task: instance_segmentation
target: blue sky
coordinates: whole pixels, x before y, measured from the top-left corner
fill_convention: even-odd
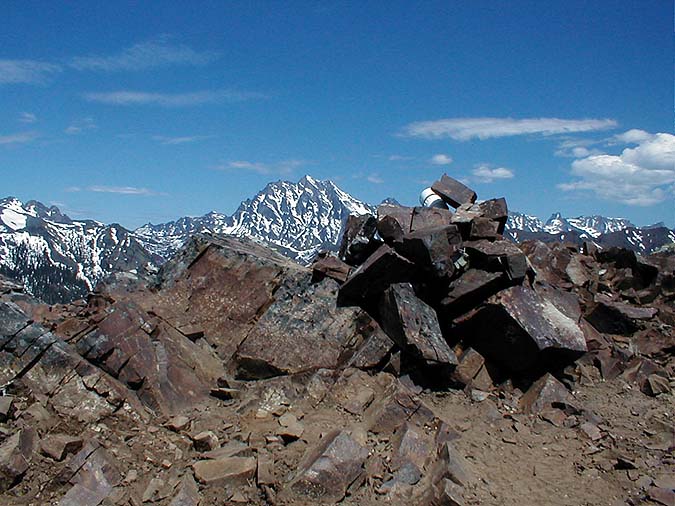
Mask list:
[[[0,194],[55,203],[72,216],[120,223],[130,228],[215,210],[229,213],[269,182],[280,179],[296,181],[304,174],[331,179],[356,197],[374,204],[390,196],[409,206],[415,204],[420,189],[444,172],[468,182],[482,198],[505,196],[511,208],[546,218],[557,210],[565,215],[598,214],[627,217],[640,226],[660,221],[675,226],[675,139],[673,131],[673,3],[665,0],[615,1],[447,1],[439,2],[190,2],[55,2],[4,1],[0,37]]]

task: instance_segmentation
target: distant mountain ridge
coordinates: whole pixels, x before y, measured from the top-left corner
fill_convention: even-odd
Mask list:
[[[309,263],[319,249],[337,250],[344,224],[350,214],[376,213],[376,207],[358,200],[342,190],[331,181],[321,181],[306,175],[296,183],[281,181],[270,183],[253,197],[242,202],[232,217],[213,211],[199,217],[184,217],[162,224],[145,224],[132,232],[117,224],[106,225],[92,220],[72,220],[56,207],[48,207],[36,201],[23,202],[11,197],[0,200],[0,273],[23,284],[28,292],[48,302],[59,302],[82,297],[110,274],[122,271],[150,271],[173,255],[196,233],[228,234],[250,237],[303,264]],[[537,217],[517,212],[510,212],[505,235],[516,242],[530,240],[579,242],[589,239],[602,246],[621,246],[646,255],[667,244],[675,242],[675,232],[659,224],[640,228],[625,219],[597,216],[566,218],[555,212],[545,223]],[[386,199],[385,203],[397,203],[392,199]]]
[[[161,259],[149,253],[128,230],[117,224],[106,225],[93,220],[73,220],[61,213],[57,207],[48,207],[36,201],[30,201],[25,204],[11,196],[0,201],[0,274],[21,282],[27,291],[47,302],[58,302],[83,297],[100,281],[112,273],[122,271],[153,269]]]

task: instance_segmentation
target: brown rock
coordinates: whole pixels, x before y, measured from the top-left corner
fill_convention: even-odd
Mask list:
[[[440,301],[440,305],[444,314],[448,316],[455,316],[466,312],[502,289],[504,285],[504,281],[502,273],[498,272],[489,272],[478,269],[471,269],[449,284],[447,295]]]
[[[431,448],[431,443],[419,429],[407,421],[400,427],[396,431],[392,440],[392,453],[390,463],[390,470],[394,471],[408,463],[413,464],[419,473],[423,470],[428,459]]]
[[[405,234],[394,244],[396,251],[437,278],[450,277],[454,272],[454,256],[461,242],[461,238],[457,229],[454,225],[446,225],[441,227],[427,228]]]
[[[499,292],[477,311],[470,313],[459,321],[453,333],[467,339],[469,345],[486,357],[489,361],[504,370],[517,373],[526,371],[545,364],[554,364],[558,367],[579,357],[587,350],[584,334],[575,319],[567,315],[556,306],[554,296],[545,292],[539,293],[527,287],[516,286]]]
[[[386,388],[384,392],[373,401],[364,414],[365,426],[372,432],[378,434],[392,433],[407,421],[419,426],[429,423],[434,419],[434,413],[409,389],[395,378]]]
[[[647,393],[653,396],[669,393],[671,390],[668,378],[658,374],[652,374],[647,377]]]
[[[559,404],[571,406],[575,404],[573,397],[563,384],[550,374],[547,373],[534,383],[521,398],[520,403],[521,408],[524,412],[533,413],[538,413]]]
[[[394,251],[391,247],[382,244],[360,267],[354,271],[340,289],[338,304],[358,303],[365,300],[376,299],[390,284],[411,281],[415,268],[414,264]]]
[[[614,301],[604,294],[596,294],[594,299],[595,305],[586,318],[598,331],[610,334],[631,335],[639,329],[636,321],[643,320],[648,320],[654,317],[659,311],[654,308],[647,308],[632,306],[626,303]]]
[[[427,229],[447,227],[451,223],[452,214],[449,210],[440,208],[418,207],[414,207],[412,213],[412,217],[411,221],[410,232],[422,231]]]
[[[320,257],[312,264],[313,276],[313,281],[320,281],[325,277],[329,277],[341,283],[346,281],[351,271],[351,267],[347,264],[332,254],[326,254]]]
[[[276,483],[274,469],[274,460],[273,456],[268,450],[260,449],[257,453],[257,481],[258,485],[268,485],[270,486]]]
[[[180,432],[187,429],[190,424],[190,420],[187,416],[179,415],[172,418],[166,423],[166,427],[170,430],[176,432]]]
[[[298,473],[287,488],[297,494],[310,497],[315,500],[338,502],[344,497],[348,486],[358,478],[363,471],[363,466],[368,454],[368,450],[362,447],[346,431],[336,431],[324,437],[324,442],[310,451],[300,466]]]
[[[470,258],[470,262],[472,267],[481,269],[492,272],[505,272],[509,279],[516,281],[524,279],[527,274],[529,267],[525,254],[515,245],[509,241],[504,240],[500,240],[492,242],[485,240],[479,240],[466,243],[465,248]]]
[[[672,489],[668,489],[656,487],[650,487],[647,492],[648,497],[656,502],[665,506],[672,506],[675,502],[675,493]]]
[[[465,203],[474,203],[477,197],[475,192],[460,182],[444,174],[441,179],[435,182],[431,188],[435,192],[447,203],[453,207],[456,208]]]
[[[380,236],[389,244],[400,239],[405,234],[411,231],[413,208],[400,206],[387,205],[379,205],[377,212],[377,230]]]
[[[300,277],[286,279],[275,295],[276,299],[259,320],[235,354],[234,358],[237,379],[260,379],[289,374],[295,374],[322,368],[335,369],[344,364],[356,351],[369,333],[368,326],[370,319],[363,311],[355,308],[336,307],[336,296],[339,288],[337,281],[327,278],[319,283],[311,283],[310,275]],[[349,280],[343,287],[347,287]]]
[[[27,470],[33,453],[35,449],[37,436],[35,432],[32,428],[26,428],[20,430],[4,441],[0,447],[0,492],[4,492],[20,481]]]
[[[463,487],[475,482],[475,478],[466,460],[455,448],[450,442],[445,442],[438,451],[438,458],[433,469],[433,482],[439,482],[444,479],[448,479],[458,485]]]
[[[466,349],[458,359],[458,364],[453,372],[452,377],[454,380],[465,385],[471,384],[473,379],[476,377],[485,363],[484,357],[471,348]]]
[[[211,431],[204,431],[192,436],[193,443],[194,449],[200,452],[204,452],[213,450],[218,447],[219,443],[218,437]]]
[[[214,460],[206,460],[200,461],[192,465],[196,479],[201,483],[208,485],[227,486],[239,486],[254,478],[256,471],[256,458],[252,457],[228,457]]]
[[[10,396],[0,396],[0,422],[5,422],[13,416],[15,410],[14,407],[14,397]]]
[[[338,255],[340,259],[350,265],[359,265],[365,261],[367,257],[374,252],[382,242],[374,238],[376,231],[377,219],[371,215],[350,215],[345,225]]]
[[[41,453],[57,461],[62,461],[68,453],[76,453],[83,447],[83,441],[81,438],[62,434],[52,434],[47,436],[40,441],[40,449]]]
[[[391,339],[399,345],[404,352],[429,365],[455,365],[458,361],[442,335],[435,311],[429,306],[417,298],[410,284],[393,284],[384,293],[379,306],[383,329]]]
[[[168,506],[198,506],[200,502],[200,497],[198,488],[193,477],[190,473],[186,473],[182,477],[175,494]]]

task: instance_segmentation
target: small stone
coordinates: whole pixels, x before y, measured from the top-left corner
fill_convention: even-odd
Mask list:
[[[172,462],[166,459],[165,459],[163,460],[162,460],[160,465],[164,468],[167,469],[171,468],[172,466]]]
[[[40,449],[41,453],[57,461],[62,461],[68,453],[76,453],[83,447],[83,441],[80,437],[75,437],[63,434],[54,434],[47,436],[40,441]]]
[[[204,431],[192,437],[195,450],[202,452],[210,451],[218,447],[219,442],[217,436],[211,431]]]
[[[180,415],[171,419],[167,422],[165,426],[170,430],[176,432],[180,432],[188,428],[190,424],[190,419],[185,416]]]

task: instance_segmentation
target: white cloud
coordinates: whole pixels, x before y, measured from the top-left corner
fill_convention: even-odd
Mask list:
[[[386,158],[390,161],[408,161],[413,159],[414,158],[409,156],[395,155],[390,155]]]
[[[151,196],[166,196],[167,194],[163,192],[158,192],[151,189],[127,186],[112,186],[95,185],[84,188],[75,186],[73,187],[66,188],[66,192],[78,192],[85,191],[99,193],[108,193],[128,195]]]
[[[583,139],[569,139],[560,143],[555,153],[556,156],[578,158],[582,158],[601,153],[599,149],[590,147],[598,143],[598,141]]]
[[[21,112],[19,116],[19,122],[27,124],[31,124],[37,122],[37,118],[35,114],[27,112]]]
[[[436,154],[430,159],[430,163],[436,165],[450,165],[453,161],[452,157],[449,156],[445,154]]]
[[[76,135],[88,130],[93,130],[98,128],[92,117],[86,117],[75,121],[63,131],[69,135]]]
[[[109,105],[153,105],[167,107],[182,107],[224,102],[238,102],[247,100],[268,98],[264,94],[253,92],[246,92],[231,90],[200,91],[185,93],[161,93],[120,90],[122,91],[85,93],[83,96],[87,101],[101,103]]]
[[[510,169],[502,167],[492,168],[487,165],[479,165],[471,171],[472,179],[480,183],[490,183],[498,179],[510,179],[514,177],[514,172]]]
[[[244,170],[253,172],[264,175],[269,175],[273,174],[282,175],[288,175],[293,173],[294,169],[298,168],[307,164],[305,160],[290,159],[274,163],[267,163],[244,161],[245,160],[232,161],[211,167],[216,170]]]
[[[633,133],[623,138],[628,142],[634,143],[637,138],[641,139],[635,148],[625,148],[620,155],[600,154],[573,161],[570,172],[578,179],[558,185],[562,191],[592,192],[601,199],[616,201],[629,205],[646,206],[657,204],[672,196],[675,192],[675,136],[667,133],[648,134],[636,133],[642,131],[628,131]]]
[[[0,145],[4,145],[23,144],[28,143],[34,140],[38,135],[37,133],[33,132],[24,132],[20,133],[7,135],[0,135]]]
[[[51,76],[61,71],[62,67],[59,65],[38,61],[30,60],[0,60],[0,84],[16,84],[20,83],[27,84],[43,84],[47,82]]]
[[[374,173],[366,176],[366,180],[371,183],[376,184],[380,184],[384,183],[384,179],[377,174],[378,173]]]
[[[212,138],[215,136],[211,135],[195,135],[193,136],[181,136],[177,137],[157,136],[153,136],[152,138],[157,141],[164,145],[175,145],[191,143]]]
[[[652,134],[640,129],[632,129],[620,134],[618,134],[613,137],[613,140],[623,143],[628,144],[637,144],[641,142],[645,141],[651,138]]]
[[[534,134],[548,135],[595,131],[616,127],[618,122],[610,119],[580,119],[536,118],[519,119],[505,118],[477,117],[479,118],[453,118],[428,121],[414,122],[404,127],[401,135],[407,137],[417,137],[431,139],[450,138],[461,141],[466,141],[472,139],[484,139],[519,135]]]
[[[136,44],[116,54],[107,56],[90,56],[73,58],[68,65],[77,70],[88,70],[109,72],[120,71],[133,71],[175,65],[204,65],[216,59],[218,55],[212,52],[198,52],[185,45],[179,45],[171,44],[167,35],[155,39]]]

